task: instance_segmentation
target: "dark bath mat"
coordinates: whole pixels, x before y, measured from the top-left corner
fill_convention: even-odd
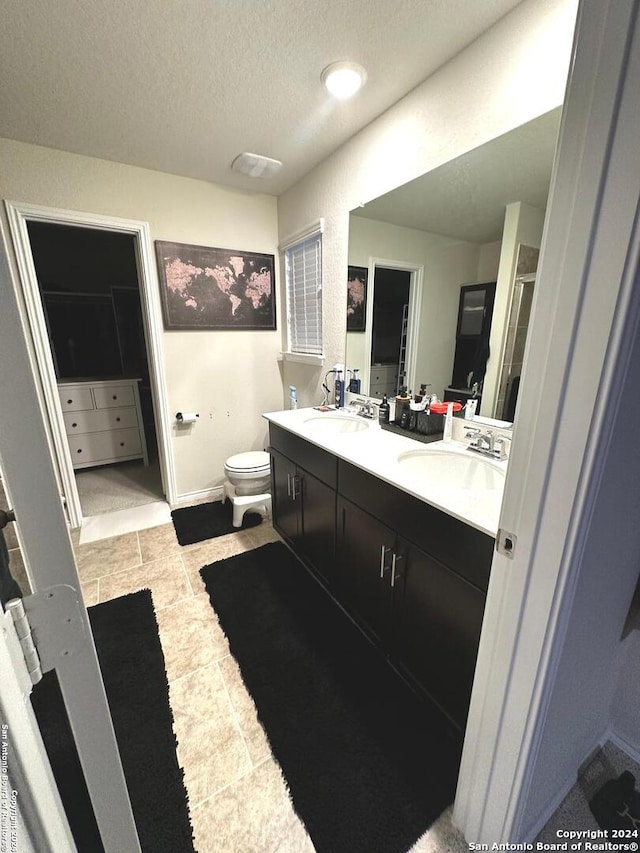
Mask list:
[[[461,747],[451,739],[443,721],[417,698],[283,544],[273,543],[205,567],[201,571],[211,600],[268,737],[274,756],[282,768],[296,811],[304,823],[318,853],[405,853],[454,799]]]
[[[600,827],[607,830],[624,830],[632,834],[624,837],[636,838],[633,834],[640,831],[640,794],[635,787],[635,778],[629,771],[625,771],[618,778],[607,781],[589,802],[590,807]]]
[[[171,514],[175,530],[180,545],[187,545],[246,529],[259,525],[262,521],[262,516],[258,513],[249,511],[244,514],[242,528],[234,528],[232,522],[233,505],[230,500],[224,503],[217,501],[209,503],[173,510]]]
[[[124,771],[143,853],[193,853],[194,849],[182,769],[178,765],[164,661],[150,590],[145,590],[88,608],[89,615]],[[78,851],[102,853],[103,849],[55,672],[51,670],[33,690],[32,702]]]

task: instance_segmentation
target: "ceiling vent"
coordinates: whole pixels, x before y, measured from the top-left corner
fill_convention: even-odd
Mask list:
[[[247,152],[244,152],[237,156],[232,163],[232,169],[253,178],[268,178],[273,176],[279,171],[282,166],[281,161],[256,154]]]

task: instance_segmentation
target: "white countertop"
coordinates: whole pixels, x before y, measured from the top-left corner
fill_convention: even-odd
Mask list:
[[[349,462],[398,488],[493,537],[497,531],[503,491],[503,477],[497,477],[502,487],[481,491],[469,488],[453,477],[441,476],[436,479],[420,476],[408,466],[398,465],[398,456],[409,451],[424,450],[429,453],[435,450],[465,456],[474,455],[464,443],[455,441],[448,442],[440,441],[427,444],[382,429],[378,424],[346,412],[323,413],[312,408],[265,413],[264,418]],[[328,415],[332,417],[354,418],[366,424],[367,428],[356,432],[338,433],[321,431],[308,423],[311,418],[321,418]],[[477,460],[501,472],[506,472],[507,463],[480,459]]]

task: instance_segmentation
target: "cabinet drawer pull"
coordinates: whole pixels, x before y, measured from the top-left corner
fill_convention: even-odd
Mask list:
[[[391,551],[391,548],[388,548],[383,545],[381,547],[380,570],[380,578],[383,579],[385,570],[388,568],[385,563],[386,554]]]
[[[123,447],[125,446],[125,443],[124,442],[120,442],[120,446]]]
[[[399,573],[396,572],[396,566],[397,562],[403,559],[403,555],[398,555],[394,552],[392,556],[391,575],[391,587],[394,587],[395,585],[396,578],[399,577]]]
[[[73,422],[75,423],[72,423],[72,428],[76,428],[77,426],[77,422]]]
[[[112,397],[113,400],[117,400],[117,395],[114,394]]]

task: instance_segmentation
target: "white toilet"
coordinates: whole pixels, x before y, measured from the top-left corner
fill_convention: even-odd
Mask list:
[[[270,457],[268,453],[263,451],[251,451],[233,455],[226,460],[224,470],[226,479],[223,488],[223,502],[230,498],[233,504],[233,527],[241,527],[244,514],[248,509],[255,509],[267,515],[271,515],[270,474]]]

